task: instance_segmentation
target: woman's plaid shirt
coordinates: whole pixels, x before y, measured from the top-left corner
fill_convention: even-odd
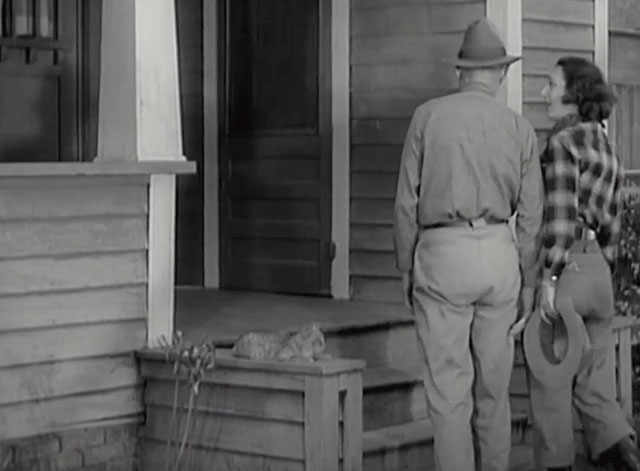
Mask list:
[[[623,170],[618,158],[613,154],[609,141],[603,126],[596,122],[580,122],[576,121],[551,136],[542,162],[545,184],[545,214],[544,247],[546,251],[544,262],[545,271],[552,276],[559,276],[568,260],[568,251],[576,238],[579,218],[583,220],[589,228],[595,230],[599,244],[609,265],[613,266],[620,233],[621,189]]]

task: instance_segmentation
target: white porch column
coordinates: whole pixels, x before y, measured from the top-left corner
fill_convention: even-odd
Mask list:
[[[609,74],[609,0],[594,0],[594,62],[601,70],[606,80]],[[615,153],[615,113],[613,113],[608,120],[605,121],[605,127],[612,138],[610,142]]]
[[[178,71],[175,0],[104,0],[102,4],[101,70],[97,161],[107,162],[184,160],[182,144]],[[148,256],[148,323],[147,344],[153,347],[161,335],[172,336],[174,323],[175,242],[175,204],[176,190],[175,175],[154,175],[150,177],[149,193]]]
[[[609,61],[609,4],[608,0],[594,0],[594,62],[602,71],[605,77],[608,77]]]

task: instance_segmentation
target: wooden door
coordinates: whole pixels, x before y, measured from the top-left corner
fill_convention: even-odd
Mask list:
[[[220,238],[221,286],[228,288],[287,293],[328,295],[330,291],[330,270],[333,253],[331,239],[331,124],[330,99],[330,0],[222,0],[219,15],[221,80],[220,101]]]

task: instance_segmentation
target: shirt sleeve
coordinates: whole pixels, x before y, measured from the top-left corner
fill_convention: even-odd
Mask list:
[[[546,252],[544,267],[545,277],[559,276],[568,260],[568,251],[574,242],[578,211],[578,196],[577,192],[579,172],[578,162],[565,144],[561,134],[557,134],[549,140],[550,160],[545,169],[546,192],[545,203],[545,222],[544,245]]]
[[[525,143],[521,165],[521,186],[516,209],[515,230],[519,254],[520,266],[524,287],[534,287],[537,281],[538,269],[537,261],[539,257],[542,220],[543,216],[544,196],[543,183],[536,135],[532,127],[528,125],[525,138]]]
[[[618,172],[612,172],[614,180],[613,185],[613,197],[603,211],[604,216],[600,222],[597,234],[598,243],[602,249],[603,254],[611,269],[613,270],[617,254],[617,249],[621,235],[621,222],[622,200],[621,191],[622,177],[620,168]]]
[[[394,212],[394,233],[393,237],[397,268],[403,273],[411,270],[413,266],[413,257],[418,234],[418,206],[420,179],[422,165],[423,141],[422,137],[423,129],[421,108],[418,108],[414,113],[407,132],[402,152],[397,184]]]

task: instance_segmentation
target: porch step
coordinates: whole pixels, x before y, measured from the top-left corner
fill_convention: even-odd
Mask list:
[[[396,470],[409,471],[426,471],[434,469],[433,442],[433,431],[430,419],[424,419],[375,430],[366,431],[363,435],[363,469],[370,471],[392,471]],[[512,415],[512,444],[516,447],[522,447],[522,432],[528,420],[526,413],[514,413]]]
[[[363,376],[363,427],[365,431],[379,429],[428,418],[426,400],[421,377],[421,368],[419,364],[406,365],[402,364],[382,367],[365,369]]]
[[[422,365],[417,362],[411,364],[394,364],[381,367],[365,369],[363,373],[363,427],[365,431],[398,425],[428,418],[428,411],[422,377]],[[517,365],[512,376],[510,399],[512,414],[525,414],[529,406],[528,398],[521,382],[522,372],[518,371]]]
[[[336,327],[323,329],[326,341],[325,351],[335,357],[344,358],[355,358],[364,360],[369,368],[374,368],[394,364],[415,364],[419,360],[417,339],[413,319],[406,317],[400,317],[366,325],[355,325],[347,327]]]

